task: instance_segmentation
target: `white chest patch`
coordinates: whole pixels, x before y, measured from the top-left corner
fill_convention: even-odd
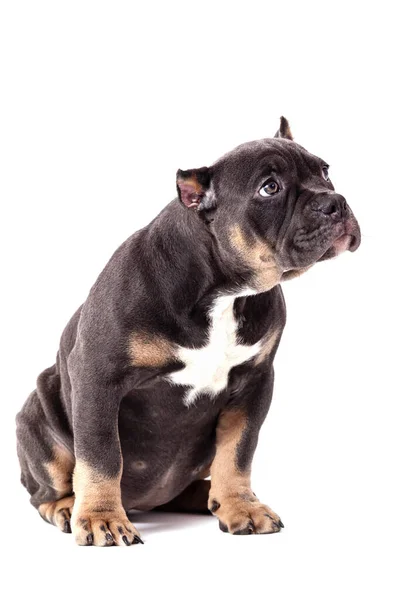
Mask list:
[[[210,312],[211,323],[208,334],[208,340],[206,345],[200,348],[193,349],[185,347],[180,347],[176,356],[185,364],[184,368],[168,376],[169,381],[176,385],[189,386],[193,388],[187,392],[184,398],[184,403],[188,406],[193,403],[200,393],[206,393],[213,397],[227,387],[229,370],[253,357],[261,350],[261,341],[249,347],[239,343],[237,337],[237,328],[238,324],[234,316],[233,307],[234,301],[237,295],[220,296],[215,302]]]

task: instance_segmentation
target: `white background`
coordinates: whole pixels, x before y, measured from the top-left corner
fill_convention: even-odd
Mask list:
[[[125,597],[209,598],[254,596],[275,599],[398,598],[399,530],[398,460],[399,456],[399,293],[399,200],[398,47],[394,2],[188,2],[2,1],[0,5],[1,85],[1,322],[1,420],[2,548],[7,551],[2,587],[11,584],[13,598],[25,593],[34,598]],[[289,118],[296,140],[331,164],[331,177],[338,191],[345,195],[360,222],[363,238],[359,251],[317,266],[302,278],[284,285],[289,319],[276,362],[276,386],[273,404],[261,437],[254,465],[254,488],[258,496],[280,514],[286,528],[278,535],[235,537],[220,532],[215,518],[140,515],[136,522],[146,543],[141,547],[102,549],[76,547],[72,538],[45,524],[30,505],[18,479],[13,420],[43,368],[53,364],[61,331],[116,247],[135,230],[145,225],[175,194],[175,170],[207,165],[240,142],[274,135],[281,113]]]

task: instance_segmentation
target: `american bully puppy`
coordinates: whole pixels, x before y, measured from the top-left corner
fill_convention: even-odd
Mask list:
[[[125,511],[159,509],[214,513],[222,531],[237,534],[273,533],[284,527],[279,516],[252,493],[250,472],[259,432],[270,405],[273,387],[273,361],[285,323],[285,305],[280,283],[345,250],[355,251],[360,243],[360,228],[344,197],[335,191],[325,162],[293,141],[288,122],[283,117],[275,137],[242,144],[210,166],[177,172],[177,195],[148,226],[135,233],[116,251],[92,288],[86,301],[75,313],[64,330],[55,364],[40,374],[35,388],[17,417],[18,452],[24,484],[41,516],[64,532],[74,534],[77,544],[103,546],[141,543],[140,536]]]

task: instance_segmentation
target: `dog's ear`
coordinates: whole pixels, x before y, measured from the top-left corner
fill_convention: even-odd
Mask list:
[[[291,140],[293,140],[293,138],[289,124],[288,120],[283,116],[281,116],[280,121],[280,126],[274,137],[277,138],[285,138]]]
[[[211,188],[211,169],[203,166],[202,168],[186,170],[185,171],[178,169],[176,178],[177,188],[180,201],[188,208],[193,208],[199,211],[209,209],[214,206],[214,195]]]

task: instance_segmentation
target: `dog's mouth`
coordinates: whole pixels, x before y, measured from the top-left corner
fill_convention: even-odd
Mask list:
[[[318,262],[332,258],[333,258],[346,251],[353,252],[357,250],[361,242],[361,236],[360,229],[356,220],[355,219],[351,219],[344,224],[344,233],[342,232],[333,242],[321,257],[319,258]]]

